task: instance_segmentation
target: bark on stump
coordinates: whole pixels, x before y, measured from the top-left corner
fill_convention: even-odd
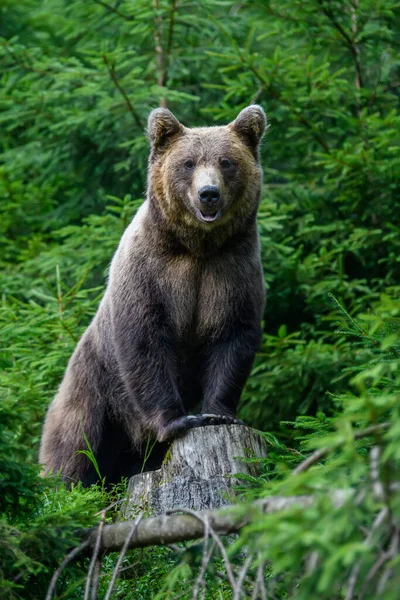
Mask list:
[[[256,464],[244,461],[243,458],[261,458],[267,455],[265,441],[258,432],[244,425],[215,425],[191,429],[182,437],[174,441],[168,450],[160,469],[135,475],[129,480],[127,500],[122,512],[125,518],[132,518],[143,510],[154,515],[160,515],[173,508],[186,508],[196,510],[217,508],[232,503],[235,495],[235,487],[243,481],[234,476],[240,474],[256,476],[258,469]]]

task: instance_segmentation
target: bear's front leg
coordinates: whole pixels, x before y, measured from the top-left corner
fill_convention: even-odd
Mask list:
[[[260,345],[261,333],[259,326],[246,326],[239,323],[226,335],[213,343],[208,348],[204,366],[203,391],[203,399],[202,412],[204,416],[210,414],[234,419],[242,390],[251,370],[255,354]]]
[[[134,444],[142,443],[150,433],[159,441],[164,441],[190,428],[189,419],[178,387],[178,374],[179,366],[177,356],[175,335],[163,305],[142,288],[138,290],[144,295],[137,294],[134,302],[120,302],[120,296],[116,297],[113,306],[113,343],[120,374],[127,392],[124,402],[118,405],[119,418],[124,425]]]

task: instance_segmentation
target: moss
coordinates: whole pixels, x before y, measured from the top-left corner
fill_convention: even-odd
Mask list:
[[[163,460],[162,464],[163,466],[168,464],[170,462],[171,458],[171,446],[170,446],[167,451]]]

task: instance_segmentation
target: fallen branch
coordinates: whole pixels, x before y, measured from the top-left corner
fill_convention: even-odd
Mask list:
[[[316,498],[312,496],[293,496],[289,497],[273,497],[256,501],[248,505],[232,506],[221,509],[197,511],[195,517],[190,514],[166,515],[144,519],[137,526],[134,538],[129,541],[128,548],[133,548],[157,545],[164,545],[204,538],[204,521],[207,520],[212,531],[219,535],[226,535],[237,532],[243,527],[248,524],[257,513],[270,513],[287,510],[294,506],[309,507],[315,502]],[[101,541],[101,552],[106,553],[120,551],[125,544],[134,522],[130,520],[104,526]],[[347,492],[336,490],[329,495],[334,506],[341,506],[349,496]],[[98,527],[86,532],[89,548],[94,548],[97,539]]]

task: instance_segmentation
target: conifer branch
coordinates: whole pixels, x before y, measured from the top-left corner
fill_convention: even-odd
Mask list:
[[[141,131],[144,128],[126,92],[120,83],[116,74],[114,65],[110,64],[106,55],[104,53],[103,57],[103,61],[106,67],[111,80],[116,88],[120,93],[124,99],[126,105],[128,109],[131,114],[134,121]]]
[[[301,463],[293,470],[293,474],[298,474],[303,472],[309,469],[313,465],[326,456],[332,451],[333,447],[326,447],[317,450]],[[382,424],[373,425],[359,431],[356,431],[353,436],[354,440],[358,440],[385,431],[390,425],[390,423],[380,423]],[[336,446],[341,445],[341,441],[336,444]]]
[[[133,21],[134,17],[120,12],[117,8],[109,5],[101,0],[94,0],[96,4],[100,5],[110,12],[115,14],[127,21]]]
[[[318,0],[319,5],[321,6],[321,10],[330,21],[333,26],[339,33],[344,40],[352,56],[356,71],[356,85],[357,89],[361,89],[363,86],[363,80],[359,55],[360,54],[359,49],[355,41],[355,37],[353,40],[350,36],[336,19],[331,9],[324,5],[324,0]]]
[[[302,115],[294,112],[294,117],[308,129],[311,131],[315,139],[322,148],[328,153],[330,153],[330,149],[328,145],[319,133],[307,119]],[[270,88],[270,84],[252,64],[247,63],[243,55],[240,55],[241,62],[245,64],[248,69],[252,72],[261,83],[263,89],[268,89],[273,96],[278,97],[278,95],[273,93]],[[281,97],[278,99],[284,104],[290,108],[292,108],[291,104],[288,101]]]

